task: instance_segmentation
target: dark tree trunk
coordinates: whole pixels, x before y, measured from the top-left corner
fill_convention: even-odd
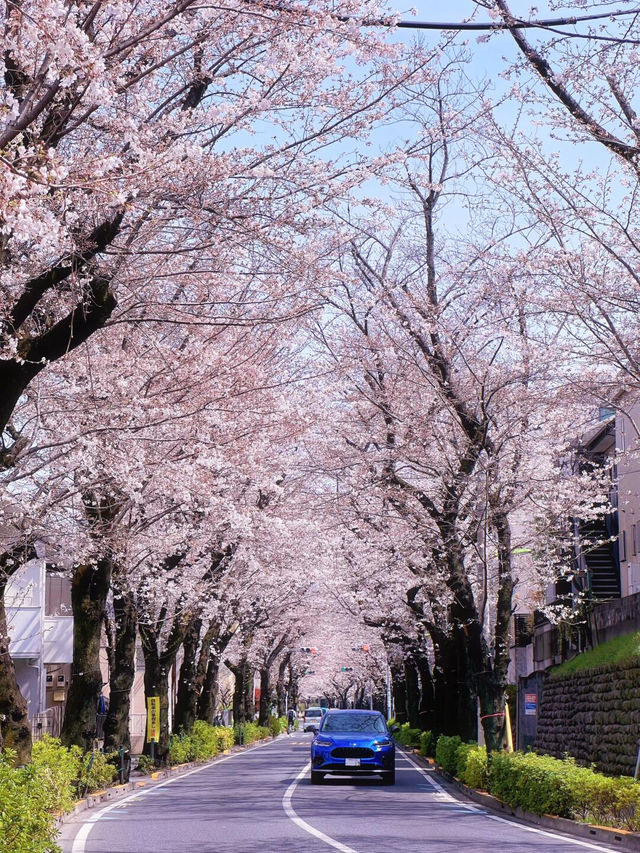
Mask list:
[[[404,661],[404,669],[406,696],[407,720],[412,728],[417,728],[419,724],[419,685],[418,672],[412,656],[407,656]]]
[[[434,727],[434,686],[429,659],[423,649],[418,649],[414,657],[419,676],[420,682],[419,726],[423,731],[433,731]]]
[[[260,691],[259,712],[258,725],[267,726],[269,722],[271,699],[271,692],[270,667],[262,667],[260,670]]]
[[[174,617],[172,628],[164,649],[161,649],[160,637],[166,617],[164,608],[156,626],[140,625],[140,632],[145,662],[144,686],[146,700],[152,697],[158,697],[160,714],[159,739],[154,748],[155,758],[161,762],[166,762],[170,743],[170,735],[168,719],[169,705],[169,673],[176,660],[177,653],[184,635],[184,626],[179,616]],[[151,743],[145,739],[144,754],[151,755]]]
[[[287,687],[288,703],[288,707],[298,708],[299,690],[299,682],[298,677],[294,668],[290,663],[288,669],[288,683]]]
[[[198,719],[203,720],[212,725],[216,714],[219,688],[218,682],[219,670],[221,662],[221,658],[219,654],[212,649],[209,654],[202,691],[199,698],[197,712]]]
[[[235,679],[232,709],[234,724],[242,724],[253,720],[253,703],[251,695],[253,688],[252,668],[244,655],[238,663],[234,665],[229,660],[224,662],[233,674]]]
[[[403,669],[396,667],[391,667],[392,681],[392,688],[395,712],[395,719],[399,724],[403,724],[408,721],[407,706],[407,698],[405,677]]]
[[[200,691],[197,708],[197,717],[212,725],[217,711],[219,688],[218,679],[222,656],[233,636],[234,631],[226,627],[223,631],[218,622],[212,622],[203,639],[197,677]]]
[[[153,746],[154,758],[161,763],[166,762],[170,743],[170,735],[168,722],[169,700],[169,673],[170,665],[164,656],[160,658],[154,652],[147,649],[143,643],[143,648],[145,659],[145,672],[144,676],[145,698],[159,697],[159,739]],[[144,754],[151,755],[153,745],[145,737]]]
[[[183,643],[184,658],[180,670],[174,720],[174,731],[191,731],[196,718],[198,698],[197,672],[198,668],[198,649],[202,624],[202,619],[195,617],[190,620],[185,633]]]
[[[30,763],[32,742],[27,710],[27,703],[21,692],[17,682],[14,663],[9,652],[9,639],[4,597],[5,589],[8,578],[0,566],[0,749],[11,749],[16,751],[16,764],[21,765]]]
[[[112,567],[111,558],[103,558],[96,561],[76,568],[73,575],[71,594],[74,623],[73,664],[72,676],[66,705],[64,721],[61,733],[61,741],[66,746],[86,746],[91,738],[95,737],[97,707],[103,684],[100,662],[100,648],[106,601],[110,586]]]
[[[478,691],[482,726],[486,745],[489,752],[501,750],[505,745],[506,737],[506,720],[505,715],[507,675],[509,664],[509,638],[513,591],[514,587],[511,566],[511,557],[512,549],[510,524],[507,516],[500,507],[492,506],[491,522],[496,532],[498,547],[498,590],[494,628],[494,653],[492,658],[484,646],[485,660],[483,669],[478,678]]]
[[[135,607],[132,597],[126,593],[116,591],[113,598],[114,614],[114,631],[113,662],[110,674],[110,697],[109,706],[104,726],[104,752],[115,751],[121,747],[130,751],[130,730],[129,726],[130,698],[135,676],[136,633],[137,625]]]
[[[279,717],[284,716],[287,712],[287,693],[285,681],[286,672],[290,661],[290,655],[286,655],[280,662],[278,670],[278,677],[276,683],[277,712]]]

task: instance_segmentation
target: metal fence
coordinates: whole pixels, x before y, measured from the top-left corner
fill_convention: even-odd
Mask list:
[[[34,715],[32,727],[32,736],[33,740],[39,740],[46,734],[56,738],[60,735],[62,727],[64,712],[64,706],[57,706],[47,709],[45,712]]]

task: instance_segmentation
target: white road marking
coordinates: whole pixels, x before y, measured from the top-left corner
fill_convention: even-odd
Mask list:
[[[219,759],[212,764],[203,765],[180,775],[170,778],[163,782],[146,789],[131,794],[100,810],[83,822],[73,841],[71,853],[86,853],[86,841],[95,824],[110,811],[120,808],[124,804],[141,798],[156,791],[161,788],[202,771],[212,766],[232,759],[240,755],[244,755],[256,749],[271,745],[274,741],[268,743],[260,744],[242,752],[235,753]]]
[[[309,834],[317,838],[342,853],[358,853],[354,849],[349,847],[334,839],[309,824],[298,816],[291,804],[293,794],[298,784],[302,778],[306,776],[311,766],[309,762],[301,771],[296,778],[289,786],[283,797],[282,802],[283,808],[288,818],[295,824]]]
[[[445,791],[439,783],[434,779],[408,756],[404,755],[411,765],[429,782],[432,787],[440,796],[441,801],[454,802],[467,811],[475,812],[484,817],[501,823],[563,842],[603,853],[611,853],[611,848],[607,848],[585,841],[578,840],[573,838],[521,824],[503,817],[489,814],[473,805],[459,801]]]

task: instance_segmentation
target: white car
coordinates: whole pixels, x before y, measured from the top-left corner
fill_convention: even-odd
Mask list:
[[[303,722],[303,732],[316,731],[326,710],[320,707],[310,707],[305,710]]]

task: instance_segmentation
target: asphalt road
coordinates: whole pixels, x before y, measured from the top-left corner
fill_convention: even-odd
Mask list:
[[[321,786],[310,786],[307,767],[311,735],[294,734],[223,758],[210,765],[137,792],[107,807],[82,813],[75,820],[64,825],[59,842],[65,853],[321,853],[336,850],[346,853],[497,853],[578,853],[582,850],[605,851],[613,848],[532,828],[487,813],[479,806],[459,800],[442,788],[432,771],[419,768],[411,756],[396,754],[396,786],[383,786],[378,780],[330,778]]]

